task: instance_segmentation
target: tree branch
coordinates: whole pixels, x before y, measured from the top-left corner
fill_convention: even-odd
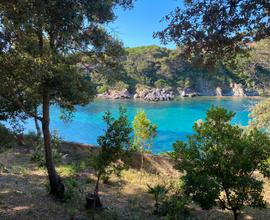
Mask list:
[[[11,91],[14,97],[15,101],[16,104],[27,114],[32,117],[37,119],[41,121],[43,120],[43,118],[32,112],[27,110],[23,104],[18,98],[14,90],[12,88]]]

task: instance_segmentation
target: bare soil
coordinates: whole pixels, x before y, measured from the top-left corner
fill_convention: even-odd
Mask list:
[[[84,208],[85,200],[85,195],[93,190],[95,178],[91,169],[87,167],[82,168],[74,173],[69,166],[73,159],[70,157],[67,163],[56,168],[66,182],[69,179],[74,179],[79,183],[76,189],[76,196],[64,203],[55,200],[49,196],[46,188],[47,184],[47,174],[44,168],[38,167],[35,163],[30,160],[31,156],[31,149],[26,147],[16,147],[0,153],[0,220],[68,220],[105,219],[129,219],[148,220],[162,219],[153,215],[154,205],[154,201],[152,196],[147,193],[147,184],[152,185],[159,183],[163,184],[176,183],[179,176],[177,172],[173,171],[172,166],[166,158],[161,159],[156,157],[146,156],[146,167],[152,167],[149,172],[140,172],[134,167],[124,172],[120,178],[114,177],[111,179],[109,184],[101,184],[101,200],[105,208],[101,212],[91,213]],[[210,220],[216,219],[225,220],[233,219],[231,213],[217,209],[206,211],[200,209],[194,205],[193,209],[191,219]],[[270,210],[269,206],[265,209],[246,209],[242,217],[248,215],[258,220],[265,220],[270,219]],[[265,199],[270,203],[270,186],[269,182],[265,180]]]

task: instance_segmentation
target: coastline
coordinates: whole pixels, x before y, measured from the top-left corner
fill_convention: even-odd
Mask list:
[[[207,97],[241,97],[259,97],[269,95],[268,93],[260,91],[257,89],[247,88],[240,84],[232,83],[228,86],[222,85],[224,86],[211,87],[203,85],[199,88],[191,87],[177,87],[179,88],[171,87],[164,87],[160,88],[158,87],[142,86],[138,86],[134,89],[127,87],[109,88],[104,91],[97,94],[97,97],[108,99],[142,99],[148,101],[163,101],[176,100],[182,98],[190,98],[206,96]]]
[[[128,98],[111,98],[102,96],[98,96],[93,100],[101,100],[118,101],[128,101],[152,103],[172,102],[176,101],[187,100],[206,99],[233,99],[237,100],[246,99],[255,99],[253,100],[265,99],[270,98],[270,96],[229,96],[219,96],[201,95],[196,95],[198,96],[191,97],[187,97],[177,96],[173,99],[167,100],[160,100],[154,101],[146,100],[142,98],[136,98],[132,97]]]

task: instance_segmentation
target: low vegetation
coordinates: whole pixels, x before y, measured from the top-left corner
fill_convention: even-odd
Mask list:
[[[5,127],[4,125],[0,124],[0,152],[6,149],[6,148],[10,148],[10,147],[14,146],[15,141],[15,137],[12,131]]]
[[[56,171],[62,176],[65,187],[65,194],[61,204],[48,195],[50,187],[46,178],[46,171],[44,166],[40,166],[44,156],[32,158],[38,153],[35,145],[13,147],[0,154],[1,163],[0,168],[1,179],[0,183],[1,191],[0,218],[7,219],[33,219],[47,216],[46,219],[86,219],[90,218],[101,219],[169,219],[175,220],[186,219],[232,219],[238,219],[243,216],[250,215],[260,219],[270,218],[268,202],[270,202],[269,177],[270,140],[266,134],[256,129],[245,129],[229,123],[234,114],[222,108],[213,108],[209,110],[205,121],[197,121],[194,126],[194,135],[190,136],[187,142],[177,141],[174,145],[175,150],[165,156],[159,156],[155,160],[150,154],[144,155],[146,162],[143,171],[141,167],[141,162],[129,160],[138,153],[128,152],[132,140],[130,135],[132,130],[124,110],[121,107],[118,118],[113,118],[109,112],[105,114],[104,119],[107,124],[107,130],[98,140],[100,148],[90,148],[86,146],[83,153],[75,153],[82,149],[78,146],[72,146],[76,150],[70,155],[71,144],[65,147],[56,137],[52,143],[57,146],[60,160],[56,164]],[[34,135],[29,135],[25,140],[30,143],[29,139],[38,140]]]
[[[28,143],[28,146],[32,146],[34,147],[31,158],[32,161],[37,163],[40,167],[46,167],[46,162],[44,156],[44,146],[41,137],[37,136],[39,135],[32,134],[32,136],[30,133],[30,137],[25,136],[27,137],[25,138],[32,141],[32,143]],[[52,148],[52,153],[53,159],[56,164],[60,164],[62,160],[63,155],[62,154],[60,151],[60,145],[62,141],[57,132],[53,132],[51,136]]]
[[[45,186],[48,184],[46,170],[30,160],[31,154],[28,147],[12,148],[0,154],[1,167],[0,196],[0,219],[12,220],[46,219],[51,220],[88,219],[92,217],[93,213],[84,209],[85,201],[85,194],[92,193],[95,186],[96,178],[92,169],[87,165],[87,161],[81,160],[74,160],[56,166],[57,170],[63,178],[64,183],[66,187],[66,198],[65,203],[60,203],[54,200],[49,196]],[[142,173],[138,170],[132,168],[123,171],[120,177],[112,175],[109,183],[100,183],[100,196],[105,209],[94,213],[95,219],[146,219],[155,220],[165,218],[162,216],[177,214],[182,216],[189,215],[183,219],[206,220],[229,220],[233,218],[230,212],[215,208],[208,210],[201,210],[197,205],[189,203],[187,199],[181,196],[175,196],[171,197],[174,187],[179,188],[178,179],[175,175],[169,176],[164,173],[158,175],[145,172]],[[154,195],[148,193],[149,189],[147,184],[152,187],[159,185],[165,186],[171,190],[160,200],[161,205],[157,214],[156,209]],[[250,208],[244,209],[245,215],[252,216],[259,220],[269,219],[270,215],[270,210],[268,206],[264,210]],[[270,192],[268,180],[256,174],[257,179],[265,181],[264,190],[264,197],[267,202],[270,202]],[[178,219],[176,218],[167,218],[170,219]]]
[[[257,180],[254,176],[255,172],[259,172],[266,177],[270,177],[270,165],[268,160],[270,157],[270,139],[266,134],[255,129],[247,131],[235,125],[231,125],[230,122],[235,113],[229,112],[222,108],[213,108],[208,111],[205,122],[199,122],[194,125],[195,134],[190,136],[187,143],[179,141],[174,144],[175,151],[173,154],[176,164],[177,169],[185,174],[182,178],[184,184],[183,189],[185,194],[205,209],[210,209],[215,206],[219,205],[221,209],[226,209],[232,211],[234,215],[234,219],[237,220],[240,212],[247,206],[265,208],[266,204],[263,198],[263,181]]]

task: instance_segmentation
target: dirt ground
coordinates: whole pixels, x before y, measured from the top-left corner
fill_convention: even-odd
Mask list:
[[[154,201],[151,195],[147,193],[147,184],[151,184],[175,182],[178,178],[170,173],[169,176],[157,174],[142,173],[134,169],[124,171],[121,178],[113,177],[109,184],[101,184],[101,199],[105,208],[102,212],[96,213],[91,213],[85,210],[84,206],[85,200],[85,195],[93,190],[94,184],[94,177],[91,169],[85,167],[81,168],[78,172],[74,172],[69,164],[59,166],[56,168],[66,182],[71,178],[77,180],[76,195],[71,200],[64,203],[58,202],[49,196],[46,188],[47,184],[47,175],[44,169],[39,167],[30,160],[30,149],[25,147],[17,147],[6,151],[0,154],[0,220],[78,220],[95,219],[129,219],[148,220],[161,219],[153,215],[154,205]],[[222,220],[233,219],[232,215],[228,212],[217,209],[208,211],[204,211],[194,206],[191,219],[209,220],[214,219]],[[249,215],[253,217],[257,220],[265,220],[270,219],[270,209],[268,204],[268,209],[249,209],[245,210],[245,215]],[[270,203],[270,185],[268,181],[265,185],[265,199]]]

